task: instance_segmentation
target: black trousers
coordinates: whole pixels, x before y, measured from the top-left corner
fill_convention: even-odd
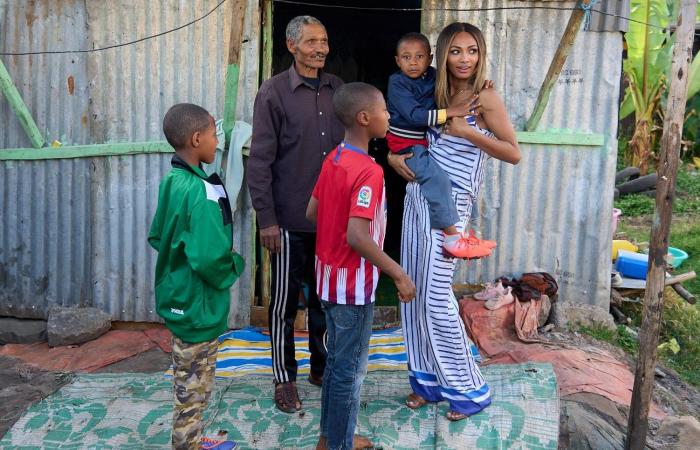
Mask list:
[[[298,364],[295,358],[294,325],[302,282],[306,282],[309,288],[307,304],[311,372],[316,376],[322,376],[325,369],[326,353],[323,343],[323,336],[326,330],[326,321],[316,291],[315,268],[315,233],[292,232],[281,228],[281,252],[271,255],[272,277],[272,297],[268,313],[272,353],[272,367],[276,382],[287,382],[296,380]]]

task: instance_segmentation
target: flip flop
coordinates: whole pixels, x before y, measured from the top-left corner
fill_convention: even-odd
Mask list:
[[[406,406],[410,409],[416,410],[426,405],[429,402],[417,394],[411,393],[407,398],[405,402]]]
[[[459,421],[465,419],[470,416],[466,414],[451,410],[446,413],[446,418],[449,420],[454,422]]]

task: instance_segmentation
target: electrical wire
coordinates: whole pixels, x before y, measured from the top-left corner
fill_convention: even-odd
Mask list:
[[[325,4],[293,0],[271,0],[275,3],[299,6],[303,6],[374,12],[412,12],[435,11],[466,12],[507,10],[540,10],[573,11],[578,8],[572,7],[534,6],[491,7],[483,8],[406,8],[384,7],[368,7],[347,5]],[[222,6],[228,0],[221,0],[217,5],[204,15],[187,23],[172,29],[131,41],[94,49],[47,51],[7,52],[0,52],[0,56],[17,56],[59,54],[90,53],[128,46],[166,35],[193,25],[209,16]],[[659,29],[666,30],[666,27],[648,23],[617,14],[607,12],[592,8],[591,11],[603,15]],[[700,32],[694,34],[699,37]]]
[[[190,26],[206,18],[218,9],[218,8],[228,0],[221,0],[214,8],[202,16],[187,23],[172,29],[159,33],[131,41],[94,49],[72,50],[50,51],[11,52],[0,52],[0,56],[20,56],[33,55],[56,54],[90,53],[103,51],[116,48],[132,45],[152,39],[177,31]]]

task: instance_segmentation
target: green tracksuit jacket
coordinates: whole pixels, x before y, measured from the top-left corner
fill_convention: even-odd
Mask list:
[[[175,154],[172,161],[172,168],[165,176],[160,184],[157,210],[151,226],[148,241],[158,253],[155,275],[155,291],[157,312],[174,335],[187,343],[197,343],[212,340],[227,330],[227,322],[230,306],[229,288],[240,276],[244,267],[244,261],[232,248],[232,215],[229,200],[221,180],[216,173],[208,177],[201,168],[190,166]]]

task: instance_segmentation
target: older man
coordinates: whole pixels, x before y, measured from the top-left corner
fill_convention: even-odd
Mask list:
[[[272,351],[272,362],[275,381],[275,403],[280,410],[291,413],[300,409],[301,405],[296,387],[297,365],[295,351],[293,326],[296,315],[302,282],[308,282],[308,321],[311,364],[310,382],[318,386],[322,384],[326,355],[323,344],[325,329],[325,318],[315,291],[314,257],[315,245],[315,226],[305,218],[306,208],[324,158],[343,138],[343,127],[333,113],[332,98],[335,91],[343,83],[338,77],[322,72],[329,49],[327,33],[320,21],[310,16],[298,16],[291,20],[286,29],[286,44],[295,61],[289,69],[267,80],[261,85],[255,101],[252,142],[247,168],[248,184],[260,231],[261,244],[272,253],[272,297],[268,313]]]

